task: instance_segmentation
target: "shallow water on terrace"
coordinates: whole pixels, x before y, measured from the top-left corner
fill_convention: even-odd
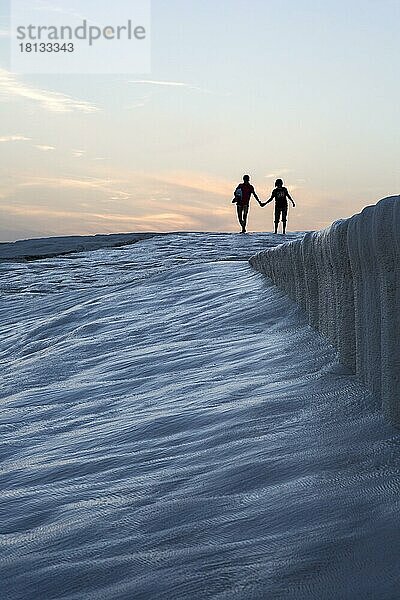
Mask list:
[[[337,364],[334,350],[307,326],[300,310],[259,274],[252,271],[245,259],[255,252],[276,243],[276,235],[262,234],[249,235],[188,234],[156,237],[128,247],[102,250],[36,262],[0,264],[2,394],[1,429],[2,467],[0,548],[2,563],[2,600],[223,599],[396,599],[400,596],[399,433],[383,422],[376,400]]]

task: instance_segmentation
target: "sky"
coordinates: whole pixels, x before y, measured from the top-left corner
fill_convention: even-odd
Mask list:
[[[77,75],[16,75],[10,71],[7,34],[9,1],[0,0],[0,242],[30,237],[144,231],[238,231],[232,196],[244,173],[248,173],[262,201],[269,198],[275,179],[281,176],[297,204],[289,215],[289,230],[320,229],[341,218],[346,218],[384,197],[400,193],[400,56],[398,44],[400,0],[152,0],[152,65],[151,74]],[[249,231],[270,231],[272,227],[272,204],[262,209],[253,200],[249,221]]]

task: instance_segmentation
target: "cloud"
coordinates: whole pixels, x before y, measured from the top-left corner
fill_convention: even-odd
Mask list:
[[[91,177],[78,176],[74,178],[45,176],[16,173],[0,181],[0,210],[3,220],[12,222],[13,231],[25,231],[28,226],[41,231],[47,230],[61,235],[99,233],[108,233],[120,231],[152,231],[159,232],[185,230],[196,231],[237,231],[236,211],[230,200],[234,185],[230,179],[196,171],[165,171],[160,173],[128,171],[107,164],[107,178],[103,176],[105,164],[93,162]],[[307,230],[324,227],[336,219],[349,216],[364,206],[365,198],[361,192],[350,203],[346,192],[334,192],[308,187],[300,188],[293,195],[297,207],[290,211],[289,225],[291,230]],[[254,201],[250,211],[250,228],[254,231],[270,231],[273,223],[273,204],[261,210]],[[290,192],[296,188],[289,186]]]
[[[52,12],[75,17],[81,20],[85,18],[83,14],[67,9],[64,7],[55,6],[49,2],[44,2],[43,0],[39,0],[35,5],[30,8],[35,11],[43,11],[47,13]]]
[[[84,211],[72,211],[43,207],[37,207],[28,204],[15,206],[0,206],[0,211],[7,215],[37,220],[42,224],[56,223],[63,218],[63,231],[68,222],[73,226],[72,233],[84,233],[91,229],[97,231],[101,230],[114,231],[147,231],[162,232],[167,230],[192,229],[196,227],[196,219],[188,215],[180,214],[178,210],[174,212],[161,212],[147,215],[133,216],[117,213],[107,213]]]
[[[72,152],[72,156],[76,158],[80,158],[84,156],[86,153],[86,151],[85,150],[73,149]]]
[[[153,174],[135,173],[126,174],[116,171],[112,177],[106,179],[99,177],[75,178],[51,177],[36,177],[25,180],[19,183],[18,187],[39,187],[90,190],[101,192],[112,200],[125,200],[131,198],[138,186],[143,190],[151,190],[151,196],[159,201],[159,197],[175,198],[178,192],[186,197],[191,193],[191,198],[196,195],[198,204],[204,205],[203,197],[213,198],[218,197],[218,202],[231,198],[234,186],[230,180],[211,175],[188,171],[170,171]],[[207,210],[211,210],[208,205]]]
[[[36,103],[42,108],[50,112],[59,113],[81,112],[89,114],[97,112],[101,109],[86,101],[76,99],[60,93],[32,87],[20,82],[15,75],[8,71],[0,68],[0,96],[8,100],[15,98],[21,98]]]
[[[94,214],[95,217],[101,220],[118,223],[122,223],[130,227],[134,226],[138,229],[145,230],[152,229],[155,231],[165,231],[165,227],[174,228],[185,228],[197,225],[196,221],[189,216],[182,215],[178,211],[174,212],[162,212],[149,215],[143,215],[135,217],[117,214]]]
[[[123,231],[152,231],[159,232],[185,230],[198,231],[231,230],[235,224],[235,212],[231,204],[231,182],[200,173],[178,172],[158,174],[137,172],[123,173],[117,171],[107,179],[99,177],[83,178],[64,178],[41,176],[18,178],[7,190],[3,187],[0,192],[6,191],[6,197],[0,206],[1,213],[12,218],[23,228],[28,222],[42,228],[47,227],[63,235]]]
[[[165,87],[170,87],[186,89],[193,90],[208,94],[215,94],[216,92],[193,85],[188,83],[182,82],[173,81],[157,80],[131,80],[127,82],[131,84],[144,85],[156,86]]]
[[[5,143],[23,141],[31,141],[31,138],[20,135],[10,135],[8,136],[4,136],[0,137],[0,143]]]
[[[96,178],[78,179],[51,177],[38,177],[21,182],[16,186],[20,188],[33,188],[37,187],[62,189],[69,190],[76,190],[97,191],[107,196],[109,200],[126,200],[130,198],[131,194],[120,188],[121,181],[117,180]]]
[[[146,106],[146,103],[142,102],[134,104],[127,106],[126,106],[125,110],[135,110],[139,108],[142,108]]]
[[[110,197],[111,200],[119,200],[117,201],[123,200],[127,200],[131,198],[131,194],[121,191],[116,191],[113,196]]]
[[[56,188],[60,187],[73,189],[74,188],[83,189],[87,188],[94,189],[99,189],[109,181],[107,180],[93,178],[83,179],[62,178],[54,177],[35,177],[35,178],[24,181],[19,184],[19,187],[52,187]]]
[[[160,86],[181,87],[191,87],[190,85],[182,82],[167,81],[147,80],[133,80],[128,83],[139,84],[151,85]]]
[[[273,172],[266,175],[264,177],[268,179],[275,179],[284,175],[286,175],[292,172],[292,170],[287,168],[280,168],[282,169],[278,169]]]
[[[235,186],[233,182],[224,178],[196,172],[184,171],[170,171],[152,176],[154,180],[176,187],[185,188],[190,191],[203,192],[212,195],[217,195],[225,198],[231,195]]]
[[[52,151],[56,149],[54,146],[44,145],[34,145],[34,147],[40,150],[45,152]]]

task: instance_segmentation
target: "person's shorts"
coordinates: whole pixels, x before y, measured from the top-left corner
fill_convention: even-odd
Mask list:
[[[281,219],[283,223],[287,221],[288,205],[287,203],[283,205],[280,205],[276,204],[275,209],[275,222],[278,223]]]

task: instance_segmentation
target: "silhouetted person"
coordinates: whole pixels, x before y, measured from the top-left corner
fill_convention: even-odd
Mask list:
[[[269,203],[275,200],[275,229],[274,233],[277,234],[279,222],[282,216],[283,234],[287,233],[286,232],[287,219],[288,207],[288,198],[292,203],[293,207],[295,207],[295,204],[288,191],[286,187],[284,187],[282,179],[277,179],[275,183],[275,188],[272,193],[270,199],[264,203],[260,203],[260,206],[264,207]]]
[[[248,216],[249,206],[251,195],[254,195],[261,207],[261,203],[253,187],[250,183],[250,177],[247,175],[243,175],[243,183],[239,184],[235,191],[234,196],[235,196],[231,203],[237,203],[237,214],[239,222],[242,228],[241,233],[246,233],[246,228],[247,220]]]

